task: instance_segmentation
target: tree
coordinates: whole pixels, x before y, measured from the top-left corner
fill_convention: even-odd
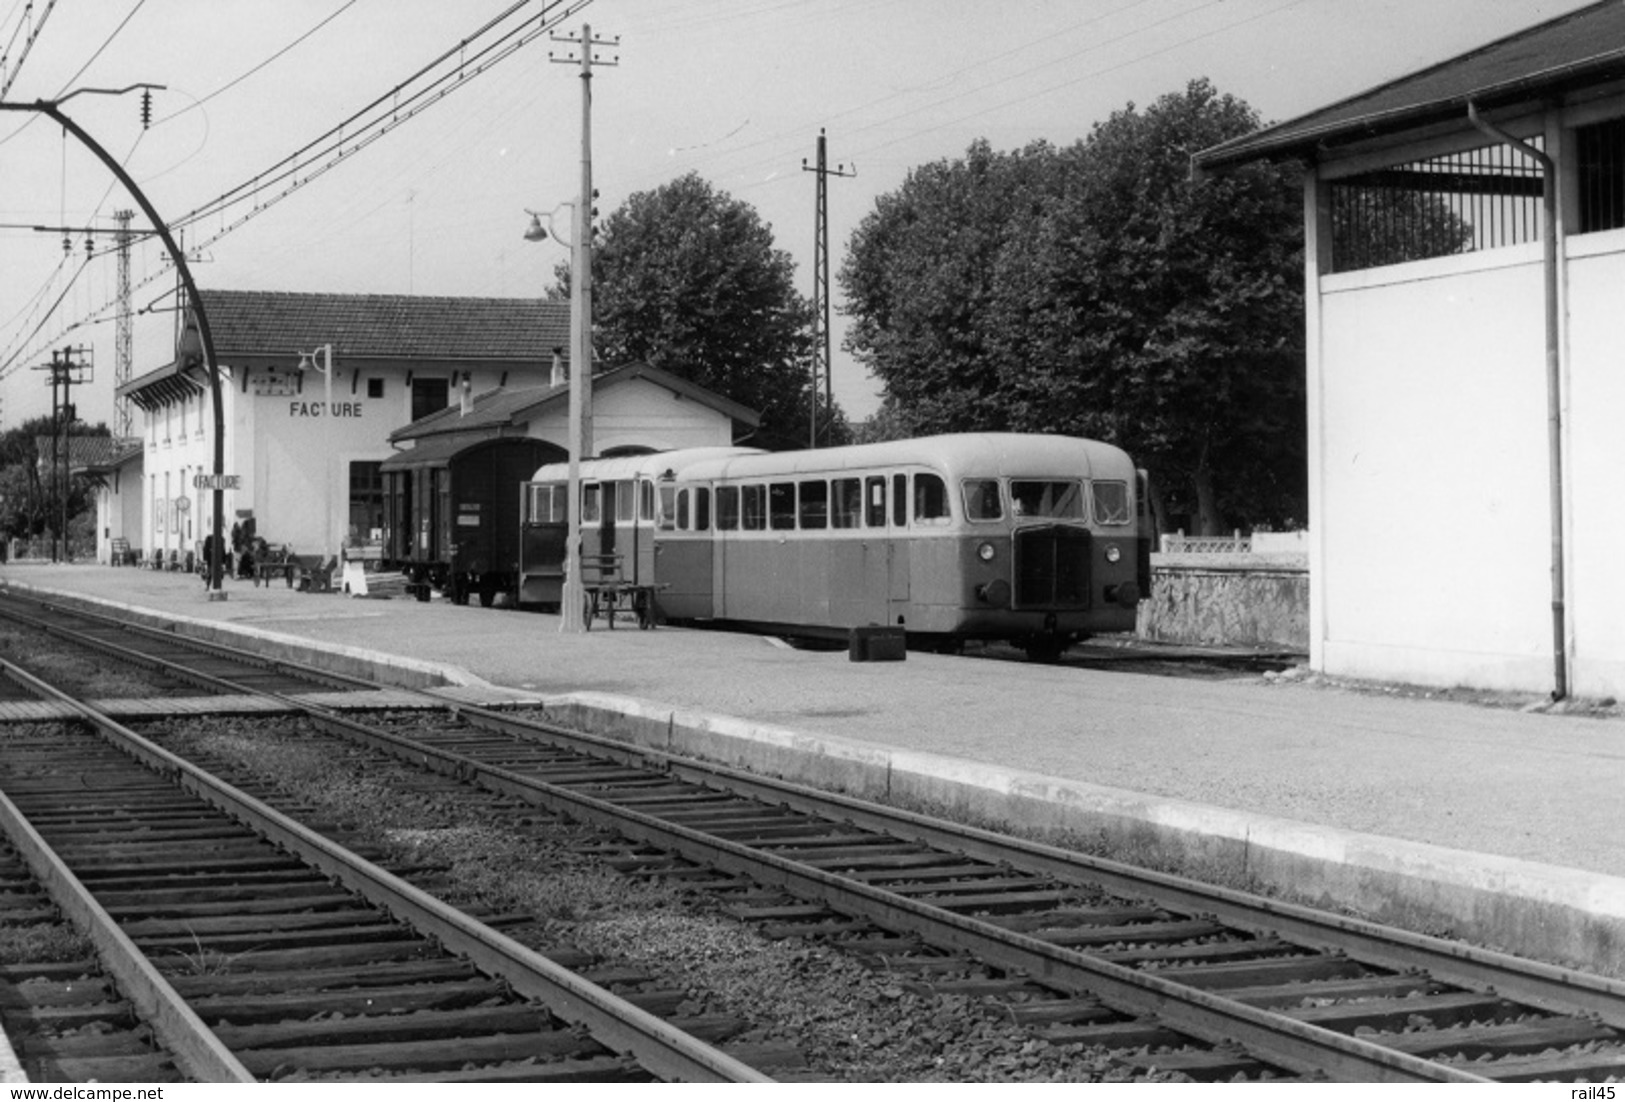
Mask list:
[[[0,533],[23,538],[36,537],[60,527],[61,513],[60,479],[52,474],[51,455],[40,453],[37,442],[42,439],[49,441],[53,432],[52,418],[42,415],[0,434]],[[68,502],[70,521],[95,508],[89,485],[84,479],[74,478],[70,483]],[[79,427],[72,436],[108,436],[111,432],[105,424]]]
[[[1167,512],[1190,515],[1198,531],[1223,531],[1231,518],[1254,525],[1305,516],[1300,214],[1293,177],[1285,169],[1257,164],[1225,176],[1192,180],[1189,159],[1196,151],[1257,128],[1257,117],[1246,105],[1196,80],[1182,92],[1163,97],[1142,114],[1131,105],[1095,127],[1088,138],[1062,151],[1038,145],[1000,156],[978,142],[963,162],[917,171],[859,227],[840,277],[854,321],[847,344],[882,382],[901,416],[922,430],[1004,429],[1070,433],[1114,440],[1150,470]]]
[[[716,190],[692,172],[654,190],[635,194],[605,220],[593,247],[594,353],[608,365],[642,360],[706,387],[761,413],[762,423],[751,443],[768,448],[804,447],[808,436],[812,312],[809,304],[794,288],[794,266],[788,254],[774,247],[771,232],[752,207]],[[559,295],[569,294],[569,269],[562,264],[557,271]],[[844,418],[837,418],[837,431],[845,432]]]

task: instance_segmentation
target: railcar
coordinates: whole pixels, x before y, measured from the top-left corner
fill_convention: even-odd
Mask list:
[[[1139,602],[1150,594],[1151,529],[1144,476],[1121,449],[1096,441],[1046,435],[960,434],[811,451],[731,454],[683,452],[581,464],[584,555],[616,552],[657,592],[657,612],[666,619],[807,636],[845,637],[855,628],[878,625],[903,629],[912,645],[950,647],[969,639],[1010,639],[1036,658],[1049,659],[1089,634],[1133,630]],[[567,467],[550,463],[527,486],[527,528],[563,509]],[[551,557],[524,561],[521,572],[559,570],[561,539]]]
[[[491,606],[499,592],[518,596],[521,503],[518,490],[539,466],[564,455],[563,450],[543,440],[521,437],[427,440],[381,463],[385,495],[385,535],[382,566],[402,572],[419,600],[428,600],[431,590],[443,590],[455,603],[466,604],[475,595],[483,606]]]

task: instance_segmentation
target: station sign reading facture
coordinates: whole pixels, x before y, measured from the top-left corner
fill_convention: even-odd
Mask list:
[[[193,477],[193,487],[200,490],[236,490],[241,488],[241,475],[211,474],[199,473]]]

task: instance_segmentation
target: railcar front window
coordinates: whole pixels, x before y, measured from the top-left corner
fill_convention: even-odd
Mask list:
[[[798,486],[799,494],[799,513],[800,527],[805,530],[822,530],[828,527],[828,483],[821,479],[800,482]]]
[[[687,531],[691,529],[691,523],[689,511],[690,491],[685,489],[675,491],[675,497],[674,508],[666,515],[674,521],[675,526],[678,530]]]
[[[624,480],[614,483],[614,489],[616,508],[616,519],[618,523],[626,524],[634,521],[636,501],[635,492],[635,483],[629,480]]]
[[[947,487],[942,477],[929,473],[914,474],[914,501],[913,520],[915,524],[939,525],[948,523],[950,516]]]
[[[709,488],[701,487],[695,489],[692,527],[696,531],[704,532],[709,530],[711,525],[711,492]]]
[[[1003,509],[999,483],[996,479],[964,479],[962,485],[962,489],[967,519],[971,521],[996,521],[1002,519]]]
[[[832,504],[832,514],[833,528],[855,528],[860,526],[862,511],[862,501],[861,480],[856,478],[844,478],[832,480],[833,499]]]
[[[1085,515],[1081,482],[1069,480],[1012,480],[1010,486],[1014,512],[1017,517],[1060,519],[1083,519]]]
[[[1099,525],[1124,525],[1131,522],[1131,513],[1127,483],[1122,481],[1096,481],[1092,485],[1094,520]]]
[[[600,522],[602,487],[598,484],[589,484],[582,487],[582,498],[581,521],[584,524],[594,524]]]

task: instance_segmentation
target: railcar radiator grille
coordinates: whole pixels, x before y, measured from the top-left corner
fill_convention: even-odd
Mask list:
[[[1016,607],[1088,607],[1091,537],[1087,530],[1067,527],[1046,527],[1018,531],[1014,537],[1016,582],[1014,603]]]

